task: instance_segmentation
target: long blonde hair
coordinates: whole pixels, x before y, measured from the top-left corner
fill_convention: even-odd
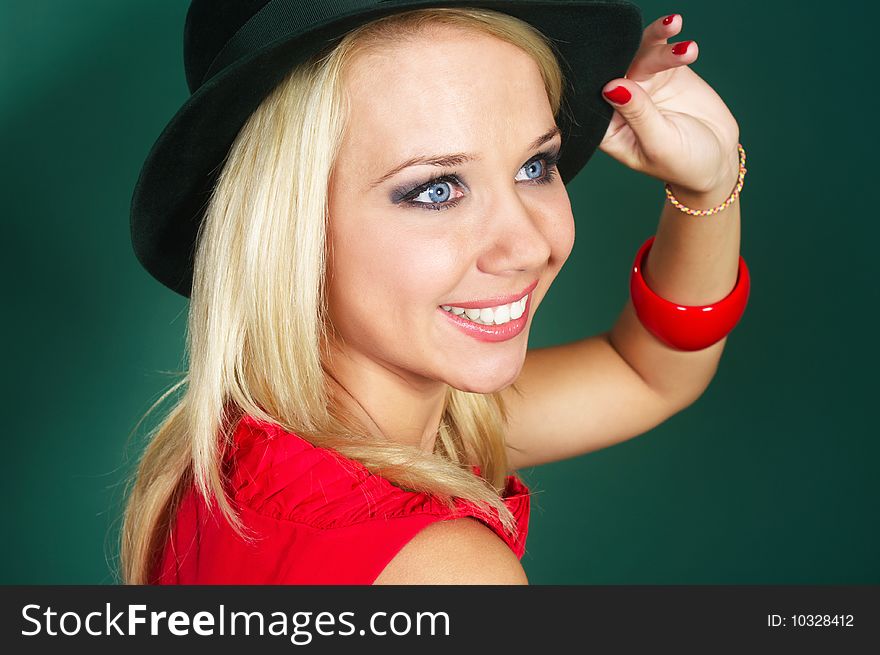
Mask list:
[[[328,388],[324,354],[329,333],[324,276],[327,257],[328,183],[348,118],[348,97],[343,83],[348,64],[362,51],[418,35],[423,29],[442,24],[474,29],[512,43],[531,55],[540,69],[554,116],[560,111],[564,80],[551,43],[530,25],[506,14],[481,9],[429,8],[386,16],[348,32],[338,43],[292,69],[249,117],[227,155],[199,230],[187,329],[188,373],[163,394],[140,421],[177,390],[184,389],[163,420],[147,437],[149,441],[131,484],[120,539],[120,574],[126,584],[149,584],[184,489],[191,483],[206,500],[216,499],[220,511],[243,539],[251,538],[225,493],[221,462],[238,419],[246,413],[300,435],[318,447],[331,448],[404,489],[431,493],[450,506],[456,496],[495,509],[509,530],[515,521],[500,496],[508,471],[504,427],[508,417],[500,393],[476,394],[449,388],[433,454],[424,454],[414,447],[367,437],[367,430],[337,403]],[[467,462],[479,464],[483,479],[472,474]]]

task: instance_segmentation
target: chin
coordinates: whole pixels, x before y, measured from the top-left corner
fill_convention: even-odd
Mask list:
[[[498,392],[506,388],[516,381],[522,369],[521,363],[509,371],[486,371],[479,374],[466,375],[459,378],[447,380],[447,384],[462,391],[473,393],[486,394]]]

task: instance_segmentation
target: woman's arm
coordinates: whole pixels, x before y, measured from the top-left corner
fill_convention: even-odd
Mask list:
[[[422,530],[398,552],[376,579],[373,585],[528,585],[528,580],[520,562],[511,550],[490,528],[470,516],[433,523]]]
[[[726,339],[700,351],[678,351],[663,344],[642,326],[629,299],[620,317],[609,332],[561,346],[530,350],[516,384],[519,394],[510,387],[502,392],[509,411],[508,450],[510,470],[573,457],[644,433],[686,407],[703,393],[717,370]],[[739,127],[727,107],[710,86],[688,67],[699,56],[696,42],[667,43],[682,27],[681,15],[654,20],[645,30],[642,43],[625,78],[610,81],[603,89],[615,112],[600,149],[629,167],[668,183],[679,201],[690,208],[707,209],[720,205],[734,190],[739,170],[738,149]],[[712,216],[691,216],[666,203],[643,272],[646,283],[658,296],[685,305],[710,305],[726,297],[735,285],[738,269],[740,238],[740,207],[738,201]]]
[[[714,215],[701,217],[685,214],[668,202],[664,205],[655,239],[642,271],[647,285],[662,298],[682,305],[699,306],[713,304],[726,297],[736,284],[740,250],[740,205],[738,201]],[[637,317],[630,299],[608,336],[609,343],[649,386],[678,405],[686,406],[702,394],[715,374],[727,338],[703,350],[690,352],[677,351],[662,343],[646,330]],[[676,198],[686,206],[696,208],[710,208],[721,204],[730,194],[736,184],[739,165],[738,153],[732,150],[729,175],[717,189],[697,192],[672,187]]]

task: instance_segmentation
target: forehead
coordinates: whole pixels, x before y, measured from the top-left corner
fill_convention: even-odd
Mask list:
[[[490,143],[495,149],[509,143],[519,148],[552,125],[552,113],[538,66],[528,54],[513,44],[480,32],[445,26],[431,29],[415,37],[376,46],[353,60],[346,74],[346,87],[350,102],[350,123],[346,138],[348,149],[370,151],[380,147],[405,151],[476,150]]]

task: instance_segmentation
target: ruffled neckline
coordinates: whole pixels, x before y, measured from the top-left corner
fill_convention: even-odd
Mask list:
[[[508,475],[501,497],[516,519],[516,531],[510,534],[505,530],[495,509],[487,510],[471,501],[459,498],[454,499],[454,510],[431,494],[404,490],[382,477],[371,472],[362,464],[328,448],[318,447],[296,434],[285,430],[278,425],[244,415],[235,428],[232,447],[227,454],[228,477],[232,499],[253,511],[280,520],[304,523],[316,528],[331,529],[376,519],[388,519],[420,513],[454,517],[473,516],[493,529],[520,558],[524,552],[528,527],[530,491],[517,475]],[[474,474],[480,475],[480,466],[473,466]]]

